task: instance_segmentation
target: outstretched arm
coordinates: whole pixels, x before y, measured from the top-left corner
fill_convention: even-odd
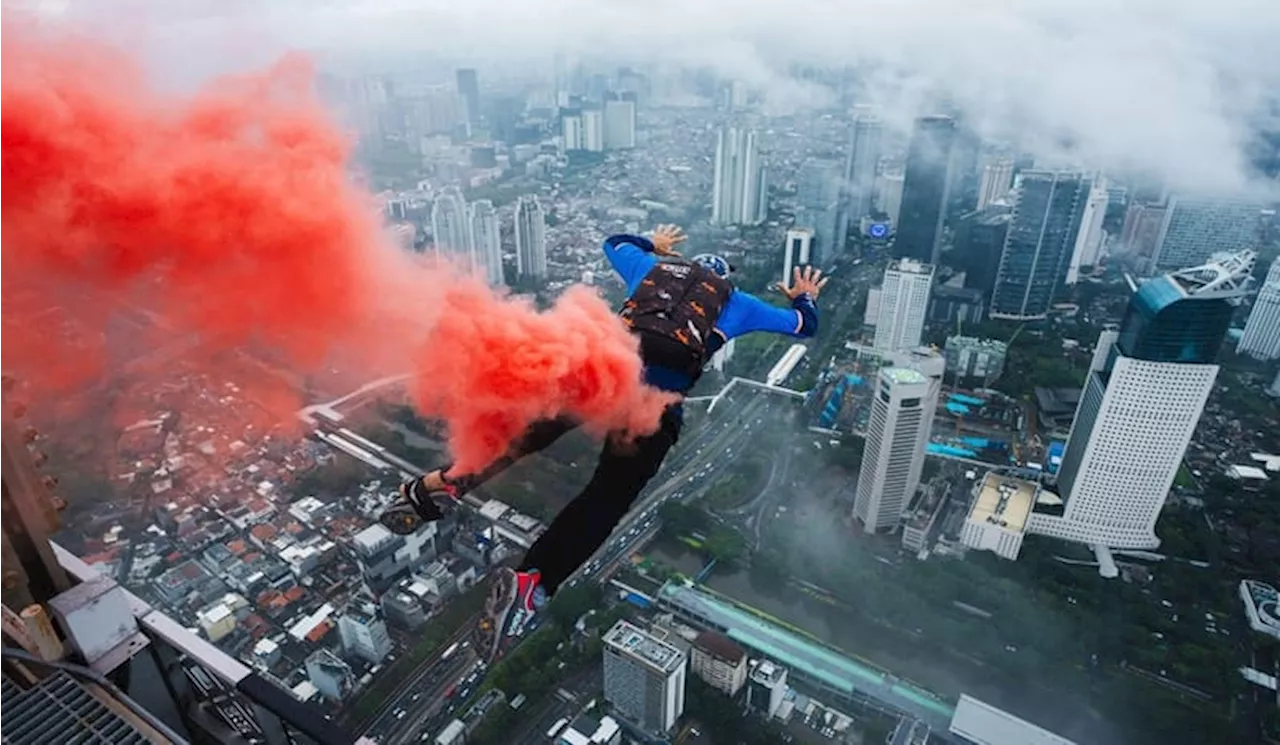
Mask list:
[[[657,262],[657,257],[679,255],[673,247],[685,240],[684,234],[677,226],[661,225],[655,229],[653,239],[627,234],[615,235],[605,239],[603,246],[604,253],[625,283],[629,295],[634,293],[643,279]]]
[[[779,283],[779,289],[791,299],[791,309],[775,307],[752,295],[742,292],[734,292],[716,326],[727,340],[748,333],[759,331],[777,333],[804,338],[813,337],[818,331],[818,313],[816,299],[827,280],[821,277],[821,272],[810,267],[802,270],[796,267],[792,286],[787,286]]]

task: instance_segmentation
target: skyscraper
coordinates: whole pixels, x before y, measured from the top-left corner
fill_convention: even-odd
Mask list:
[[[1257,248],[1261,225],[1262,207],[1257,203],[1240,200],[1207,199],[1173,195],[1170,199],[1154,257],[1154,265],[1157,270],[1175,271],[1181,268],[1200,265],[1217,252]]]
[[[619,620],[604,636],[603,669],[605,699],[617,712],[648,732],[663,733],[670,731],[684,710],[687,655],[680,649],[657,638],[624,620]]]
[[[517,260],[517,269],[519,276],[537,279],[546,278],[547,266],[545,214],[536,196],[522,196],[517,203],[514,218]]]
[[[1030,170],[1021,174],[1011,221],[1003,250],[990,305],[990,317],[1014,320],[1032,320],[1045,318],[1064,279],[1080,228],[1092,181],[1083,174]]]
[[[1014,164],[1012,158],[1002,157],[995,159],[983,166],[980,180],[977,209],[982,210],[992,202],[1004,198],[1012,187]]]
[[[502,285],[504,281],[501,249],[500,226],[498,217],[491,200],[478,200],[471,205],[469,228],[471,243],[471,258],[476,269],[484,273],[489,283],[494,286]]]
[[[477,70],[468,68],[463,68],[456,71],[456,78],[458,93],[463,102],[466,121],[470,127],[478,126],[480,119],[480,101]]]
[[[432,208],[431,219],[436,252],[441,255],[449,255],[469,258],[470,246],[466,202],[460,191],[455,187],[446,187],[436,198]]]
[[[1104,238],[1103,225],[1109,200],[1106,180],[1100,176],[1094,179],[1086,200],[1077,237],[1071,254],[1065,279],[1067,285],[1078,283],[1080,268],[1094,266],[1101,257],[1100,254]]]
[[[876,179],[876,208],[887,215],[889,220],[896,229],[901,215],[901,211],[904,186],[904,175],[900,172],[884,173]]]
[[[797,175],[797,210],[794,226],[809,229],[813,235],[813,241],[811,262],[823,264],[829,261],[843,248],[839,206],[840,192],[840,168],[838,163],[829,160],[809,159],[802,164]]]
[[[919,483],[941,380],[941,370],[935,379],[918,370],[901,367],[889,367],[880,370],[872,403],[856,490],[853,515],[868,533],[894,527],[911,500]]]
[[[879,295],[874,347],[877,351],[888,352],[919,347],[921,343],[935,267],[909,259],[892,261],[885,272]]]
[[[931,116],[918,119],[908,149],[900,214],[896,231],[894,254],[900,258],[911,258],[926,263],[937,263],[951,180],[952,149],[956,136],[956,124],[952,118],[944,116]]]
[[[1265,282],[1256,297],[1237,348],[1238,353],[1246,354],[1257,359],[1267,361],[1280,358],[1280,258],[1271,263]]]
[[[562,109],[561,116],[563,146],[565,151],[577,151],[585,148],[583,119],[581,111],[577,109]]]
[[[808,228],[792,228],[787,230],[784,240],[784,263],[781,280],[790,286],[794,267],[803,266],[810,264],[813,239],[813,231]]]
[[[712,223],[716,225],[755,225],[763,222],[767,213],[766,180],[765,169],[758,150],[756,132],[733,127],[725,127],[718,130],[714,172]]]
[[[1218,373],[1217,356],[1240,298],[1246,293],[1255,253],[1220,254],[1207,264],[1152,278],[1136,288],[1119,329],[1102,332],[1077,410],[1057,480],[1062,506],[1033,513],[1028,530],[1068,540],[1115,548],[1152,549],[1160,544],[1154,528]]]
[[[636,97],[634,93],[623,93],[606,100],[604,106],[604,148],[611,150],[635,148],[636,122]]]
[[[850,138],[844,173],[845,188],[844,209],[846,224],[854,224],[863,217],[871,214],[873,206],[873,197],[883,126],[879,119],[866,113],[856,116],[850,128]]]
[[[993,289],[1011,218],[1010,210],[993,208],[967,213],[958,220],[955,231],[955,250],[952,256],[952,264],[965,272],[964,288],[980,290],[988,298]]]
[[[602,109],[594,106],[583,109],[581,117],[582,123],[582,150],[590,152],[602,152],[605,148],[604,113]]]

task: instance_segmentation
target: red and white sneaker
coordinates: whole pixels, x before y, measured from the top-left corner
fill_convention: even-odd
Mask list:
[[[502,647],[505,639],[517,635],[545,603],[546,594],[540,583],[541,575],[537,570],[517,571],[500,566],[494,573],[484,611],[479,622],[478,651],[486,655],[486,662],[492,662]]]

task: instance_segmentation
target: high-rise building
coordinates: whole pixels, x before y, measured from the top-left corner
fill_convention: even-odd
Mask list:
[[[521,197],[517,203],[514,221],[518,276],[539,279],[545,278],[547,274],[547,257],[545,216],[542,208],[535,195]]]
[[[338,620],[338,628],[343,648],[345,654],[354,655],[372,664],[379,664],[391,651],[391,641],[385,624],[378,612],[377,605],[371,602],[353,602]]]
[[[1151,549],[1160,545],[1154,528],[1218,373],[1216,359],[1239,301],[1246,293],[1255,253],[1219,254],[1208,264],[1149,279],[1135,290],[1119,329],[1102,332],[1077,409],[1056,483],[1064,504],[1053,511],[1039,511],[1031,516],[1029,531],[1080,542],[1114,548]]]
[[[354,683],[354,675],[349,665],[327,649],[322,648],[308,656],[304,662],[304,667],[310,681],[325,698],[335,701],[341,701],[350,691]]]
[[[503,285],[504,280],[501,249],[500,224],[496,210],[490,200],[478,200],[471,205],[469,220],[469,232],[471,243],[471,257],[474,267],[479,271],[483,272],[491,286]]]
[[[466,202],[460,191],[454,187],[444,188],[432,206],[431,219],[436,252],[441,255],[449,255],[459,257],[468,257],[470,246]]]
[[[905,180],[904,175],[900,172],[888,172],[876,178],[876,208],[887,216],[892,225],[897,226],[900,218]]]
[[[955,231],[955,249],[949,257],[955,268],[964,271],[964,288],[980,290],[987,298],[993,290],[1011,218],[1011,212],[1006,208],[991,205],[986,209],[967,213],[958,219]]]
[[[474,127],[480,123],[480,99],[477,70],[468,68],[463,68],[456,71],[456,78],[458,93],[463,102],[466,120],[470,127]]]
[[[1103,226],[1109,201],[1109,196],[1106,179],[1098,177],[1093,182],[1089,192],[1081,219],[1081,223],[1069,262],[1065,282],[1070,285],[1078,283],[1080,268],[1094,266],[1100,258],[1104,237]]]
[[[784,241],[784,263],[782,273],[782,281],[790,285],[794,268],[808,265],[811,261],[811,257],[813,238],[813,231],[808,228],[792,228],[787,230]]]
[[[583,117],[579,109],[563,109],[561,113],[561,120],[563,147],[565,151],[578,151],[585,149]]]
[[[604,110],[594,106],[583,109],[581,117],[582,123],[582,150],[589,152],[602,152],[605,148]]]
[[[937,264],[951,181],[952,150],[956,137],[956,122],[949,116],[931,116],[918,119],[908,149],[900,214],[896,226],[894,255],[901,258],[911,258],[926,263]]]
[[[634,148],[636,143],[636,97],[634,93],[623,93],[605,101],[604,108],[604,144],[606,149],[613,150]]]
[[[1030,170],[1020,174],[1012,217],[1002,254],[990,305],[989,317],[1016,320],[1033,320],[1046,318],[1058,289],[1062,286],[1080,228],[1092,181],[1084,174]]]
[[[892,261],[886,269],[880,290],[874,342],[874,348],[882,353],[918,347],[921,343],[934,275],[934,266],[908,259]]]
[[[1267,361],[1280,358],[1280,258],[1272,262],[1265,280],[1255,299],[1237,348],[1238,353],[1245,354],[1260,360]]]
[[[1142,265],[1150,265],[1156,254],[1168,209],[1166,204],[1146,204],[1131,201],[1126,211],[1119,244],[1121,250],[1142,260]]]
[[[856,489],[853,516],[870,533],[896,526],[902,513],[909,505],[919,483],[941,382],[940,377],[934,378],[918,370],[900,367],[887,367],[879,372],[869,418],[863,456]]]
[[[977,206],[977,210],[984,210],[991,202],[1004,199],[1012,187],[1014,163],[1012,158],[999,157],[984,165],[981,174]]]
[[[758,151],[756,131],[726,126],[718,131],[714,170],[712,223],[716,225],[755,225],[763,222],[767,214],[767,193],[765,167]]]
[[[1175,271],[1181,268],[1201,265],[1217,252],[1257,248],[1263,209],[1258,203],[1240,200],[1206,199],[1181,196],[1172,196],[1154,256],[1154,265],[1157,270]]]
[[[351,542],[365,582],[374,592],[380,593],[393,584],[400,577],[435,558],[437,554],[436,542],[438,523],[426,523],[414,533],[404,536],[394,534],[381,525],[376,523],[356,534]]]
[[[802,164],[797,175],[797,211],[794,226],[811,229],[813,235],[812,263],[827,264],[843,247],[845,232],[842,228],[839,208],[840,190],[840,165],[833,161],[810,159]]]
[[[845,188],[844,199],[844,212],[846,225],[855,223],[872,212],[877,166],[879,161],[883,124],[877,117],[866,114],[856,116],[850,128],[850,137],[844,173]]]
[[[778,711],[785,698],[787,687],[787,669],[769,660],[751,660],[747,692],[747,705],[751,708],[762,712],[766,718],[772,718]]]
[[[620,620],[603,637],[603,678],[605,700],[614,707],[615,712],[627,718],[647,732],[665,733],[670,731],[684,710],[687,657],[682,650],[653,636],[624,620]]]
[[[689,669],[714,688],[731,697],[735,697],[746,682],[748,669],[747,654],[738,644],[722,634],[712,631],[703,631],[696,636],[690,650]]]

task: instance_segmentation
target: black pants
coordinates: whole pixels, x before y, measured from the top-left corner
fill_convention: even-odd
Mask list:
[[[523,570],[536,569],[540,571],[542,586],[550,595],[603,544],[645,486],[658,471],[667,453],[677,441],[682,424],[682,407],[675,405],[666,409],[656,433],[629,441],[615,441],[614,437],[607,438],[590,482],[557,516],[526,553],[519,567]],[[569,419],[543,420],[532,425],[515,445],[510,454],[475,476],[458,480],[465,490],[493,477],[524,456],[547,448],[578,425]]]

